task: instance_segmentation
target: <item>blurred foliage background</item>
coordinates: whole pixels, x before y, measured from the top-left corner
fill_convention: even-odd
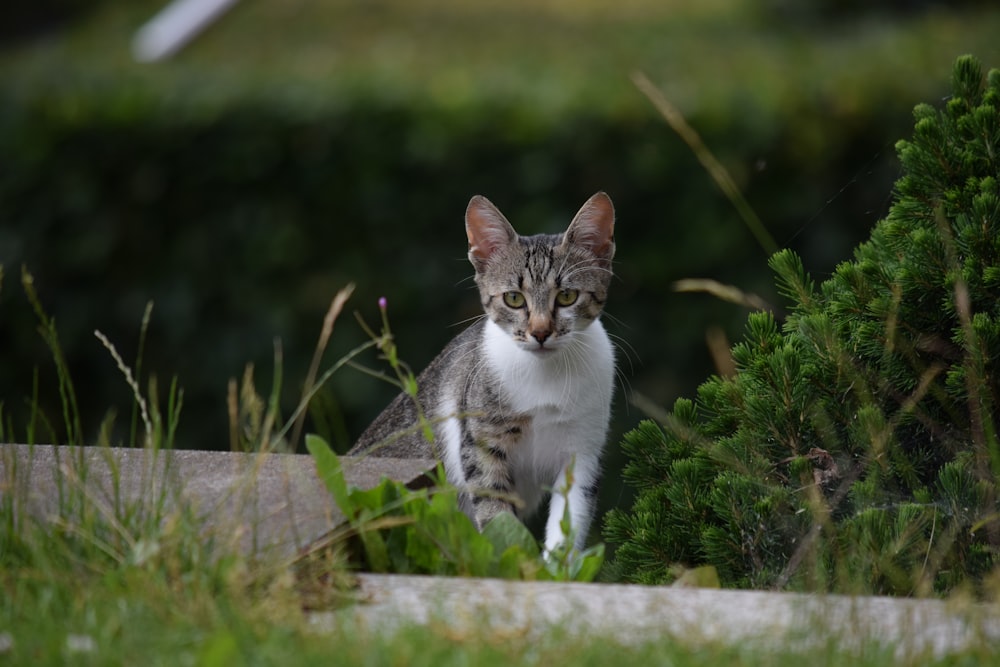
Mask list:
[[[1000,9],[992,2],[789,0],[644,0],[424,1],[244,0],[174,58],[155,64],[136,63],[129,49],[134,34],[164,3],[144,0],[49,0],[0,8],[0,259],[8,274],[0,296],[0,400],[13,427],[26,421],[37,367],[42,407],[59,423],[55,373],[16,278],[22,264],[32,272],[42,300],[56,320],[88,427],[95,434],[109,404],[128,410],[130,391],[92,331],[100,328],[131,360],[146,301],[155,303],[143,369],[165,381],[176,374],[186,394],[179,440],[194,448],[228,448],[226,385],[252,362],[262,392],[270,388],[274,338],[282,340],[286,412],[294,406],[329,300],[349,280],[358,288],[350,307],[377,321],[376,298],[386,296],[403,358],[422,368],[477,310],[461,217],[470,195],[487,195],[522,233],[562,230],[588,195],[605,189],[618,208],[617,278],[609,306],[609,330],[620,338],[622,375],[604,504],[620,503],[616,438],[642,416],[628,398],[635,391],[664,406],[694,390],[714,369],[704,338],[713,326],[735,339],[745,322],[746,310],[704,294],[674,293],[672,283],[683,278],[715,278],[778,303],[764,251],[692,153],[629,80],[640,70],[677,106],[723,163],[779,245],[796,250],[813,276],[823,279],[887,210],[898,166],[892,145],[909,132],[913,105],[942,100],[955,56],[973,52],[988,67],[1000,63]],[[393,395],[393,389],[350,369],[338,375],[320,398],[325,416],[311,426],[343,450]],[[340,321],[326,358],[330,363],[363,339],[361,329],[349,318]]]

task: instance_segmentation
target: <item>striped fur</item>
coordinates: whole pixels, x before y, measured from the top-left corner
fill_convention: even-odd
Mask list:
[[[465,216],[469,253],[486,317],[456,336],[418,378],[418,400],[434,426],[435,440],[429,444],[413,427],[417,414],[412,399],[400,394],[361,436],[351,453],[401,457],[432,456],[443,461],[450,481],[463,489],[463,508],[480,528],[500,512],[512,511],[522,518],[535,511],[546,495],[551,496],[544,544],[549,551],[564,542],[560,523],[568,502],[575,547],[583,547],[592,518],[613,393],[614,363],[613,347],[599,320],[607,296],[614,252],[614,212],[610,199],[600,192],[585,203],[563,234],[520,237],[492,203],[479,195],[471,200]]]

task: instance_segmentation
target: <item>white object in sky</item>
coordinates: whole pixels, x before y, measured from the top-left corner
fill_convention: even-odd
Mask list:
[[[133,57],[140,62],[154,62],[165,59],[174,54],[235,4],[238,0],[174,0],[138,30],[133,40],[132,47]]]

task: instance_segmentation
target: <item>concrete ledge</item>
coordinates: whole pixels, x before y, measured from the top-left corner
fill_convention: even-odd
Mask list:
[[[898,660],[943,655],[974,646],[995,646],[1000,640],[1000,617],[997,607],[970,603],[960,607],[942,601],[874,597],[820,596],[768,592],[629,585],[556,583],[365,574],[359,576],[361,596],[369,601],[343,610],[313,614],[312,622],[319,631],[347,623],[364,632],[390,632],[405,625],[440,626],[460,636],[515,636],[530,641],[557,630],[579,638],[605,637],[627,644],[650,641],[677,641],[684,645],[717,644],[810,649],[829,647],[864,650],[877,643],[894,652]]]
[[[164,503],[168,507],[190,506],[213,536],[236,540],[247,553],[292,556],[345,520],[318,477],[310,455],[215,452],[178,450],[154,452],[145,449],[4,444],[0,446],[0,490],[5,497],[12,491],[30,515],[52,521],[75,510],[66,500],[82,493],[100,511],[114,517],[123,509],[140,510]],[[347,483],[362,488],[372,488],[385,476],[415,488],[429,483],[424,474],[435,466],[432,460],[342,457]]]
[[[1000,646],[1000,613],[996,605],[954,605],[943,601],[869,597],[817,596],[766,592],[597,584],[575,584],[364,574],[358,575],[362,603],[337,611],[312,614],[311,621],[317,631],[346,625],[359,631],[381,633],[412,625],[440,627],[466,635],[544,637],[556,631],[579,637],[607,637],[619,642],[674,641],[685,643],[755,644],[810,649],[832,646],[862,650],[874,643],[889,647],[899,660],[938,657],[973,646]],[[311,456],[301,455],[184,451],[154,452],[138,449],[53,447],[0,444],[0,503],[20,502],[19,510],[48,521],[75,521],[82,505],[109,516],[121,516],[123,512],[190,507],[212,537],[235,541],[248,553],[291,558],[344,521],[316,474]],[[343,457],[345,475],[351,485],[369,489],[386,476],[416,487],[428,484],[425,472],[435,465],[427,460]]]

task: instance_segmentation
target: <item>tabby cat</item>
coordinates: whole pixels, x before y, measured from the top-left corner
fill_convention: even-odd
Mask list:
[[[471,198],[465,217],[470,259],[486,316],[456,336],[418,377],[418,401],[434,430],[433,444],[427,441],[418,427],[417,405],[405,394],[400,394],[364,432],[350,454],[441,459],[449,481],[461,489],[462,507],[480,529],[499,512],[512,511],[522,519],[534,511],[548,493],[550,498],[544,545],[548,552],[565,542],[560,523],[568,503],[573,546],[583,547],[594,511],[600,471],[600,458],[607,434],[615,375],[613,347],[600,321],[612,275],[614,208],[608,195],[598,192],[584,204],[563,234],[518,235],[501,212],[482,195]]]

